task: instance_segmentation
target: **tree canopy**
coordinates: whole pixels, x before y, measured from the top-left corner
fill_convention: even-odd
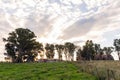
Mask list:
[[[7,56],[8,56],[12,57],[12,61],[15,62],[23,62],[24,60],[29,61],[34,61],[34,59],[37,55],[37,52],[43,49],[41,48],[43,47],[41,43],[37,42],[35,38],[37,37],[35,36],[34,32],[30,31],[29,29],[19,28],[18,29],[14,29],[16,30],[10,33],[9,34],[8,38],[6,38],[2,39],[6,42],[5,44],[5,48],[7,52]]]
[[[54,59],[55,51],[56,50],[58,54],[58,58],[60,61],[64,58],[63,57],[67,60],[73,61],[75,56],[75,52],[76,52],[76,56],[77,60],[95,60],[93,59],[100,60],[108,60],[113,59],[111,55],[111,52],[112,54],[114,48],[112,47],[105,47],[101,48],[100,44],[97,44],[95,43],[91,40],[87,40],[85,43],[85,45],[78,48],[77,47],[79,46],[73,45],[75,44],[71,42],[67,42],[63,44],[50,44],[48,43],[44,46],[40,43],[36,41],[36,37],[34,33],[34,32],[30,31],[32,30],[21,28],[14,29],[16,30],[8,34],[9,36],[7,38],[3,38],[3,40],[5,43],[5,48],[6,52],[5,55],[9,56],[12,60],[12,62],[15,62],[20,63],[25,61],[28,62],[35,61],[35,59],[42,50],[47,57],[47,59]],[[115,39],[114,42],[115,49],[118,53],[119,57],[120,55],[120,39]],[[63,53],[64,55],[62,55]]]

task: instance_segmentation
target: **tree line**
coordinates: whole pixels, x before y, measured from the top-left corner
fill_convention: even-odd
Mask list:
[[[84,46],[82,47],[77,46],[73,43],[69,42],[67,42],[63,44],[51,44],[47,43],[44,47],[43,44],[36,41],[36,37],[34,33],[34,32],[30,31],[32,30],[21,28],[14,29],[16,30],[8,34],[9,36],[7,38],[3,38],[3,40],[5,43],[5,47],[6,53],[3,54],[6,55],[12,59],[12,62],[21,63],[25,61],[26,62],[31,62],[35,61],[35,59],[38,55],[39,53],[44,52],[48,60],[49,59],[53,59],[55,54],[55,50],[57,51],[58,55],[58,60],[60,60],[61,61],[63,56],[61,55],[64,54],[67,61],[68,60],[73,61],[74,59],[74,52],[76,52],[77,56],[77,60],[107,60],[105,59],[109,60],[113,59],[111,55],[110,55],[114,49],[117,51],[118,55],[120,55],[120,39],[115,39],[114,42],[114,48],[113,47],[107,47],[101,48],[100,44],[93,43],[93,41],[92,40],[88,40],[86,41]],[[41,56],[43,56],[42,54]]]

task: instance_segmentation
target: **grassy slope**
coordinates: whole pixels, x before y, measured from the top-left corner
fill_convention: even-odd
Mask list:
[[[70,63],[64,62],[56,62],[52,63],[23,63],[19,64],[5,63],[0,63],[0,80],[96,80],[96,78],[89,74],[81,72],[79,70],[77,67]]]

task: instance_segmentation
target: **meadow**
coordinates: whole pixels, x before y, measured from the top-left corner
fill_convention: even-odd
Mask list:
[[[83,72],[81,72],[79,67],[74,65],[74,63],[68,62],[48,62],[46,63],[0,63],[0,80],[96,80],[98,79],[94,76],[90,74]]]

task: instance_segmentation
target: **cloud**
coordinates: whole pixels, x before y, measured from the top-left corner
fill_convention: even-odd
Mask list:
[[[112,2],[112,4],[109,3],[108,5],[102,6],[98,8],[98,11],[94,12],[94,14],[89,15],[91,16],[87,15],[86,16],[90,16],[86,18],[86,17],[83,18],[85,19],[80,19],[75,23],[71,26],[69,27],[65,30],[64,31],[64,35],[60,36],[60,38],[70,39],[71,41],[71,38],[74,38],[74,40],[79,38],[81,40],[92,39],[96,41],[97,42],[101,41],[105,41],[107,39],[104,37],[102,37],[105,33],[110,31],[114,31],[118,29],[120,29],[119,24],[120,24],[119,20],[120,14],[119,16],[120,12],[120,8],[118,4],[118,2]]]
[[[120,37],[120,33],[116,35],[114,36],[116,37]]]
[[[90,18],[91,19],[82,19],[81,21],[81,19],[69,27],[63,31],[64,35],[59,38],[66,39],[70,39],[72,37],[77,37],[78,36],[79,37],[84,35],[88,33],[86,32],[89,32],[90,31],[93,24],[91,23],[94,22],[94,19]],[[88,27],[88,25],[89,25],[89,26]]]
[[[76,43],[81,43],[87,40],[87,39],[91,39],[95,41],[96,42],[103,42],[108,41],[107,36],[103,36],[105,35],[105,33],[113,31],[115,32],[116,30],[120,29],[119,24],[120,26],[120,4],[119,6],[120,1],[118,0],[92,0],[0,0],[0,34],[1,38],[0,39],[1,43],[0,44],[2,46],[4,46],[4,43],[2,42],[2,38],[8,36],[7,34],[15,29],[20,27],[27,28],[28,28],[36,33],[35,34],[38,36],[38,41],[42,42],[61,43],[67,41],[71,41]],[[4,52],[3,47],[1,48],[0,49],[3,53]]]

